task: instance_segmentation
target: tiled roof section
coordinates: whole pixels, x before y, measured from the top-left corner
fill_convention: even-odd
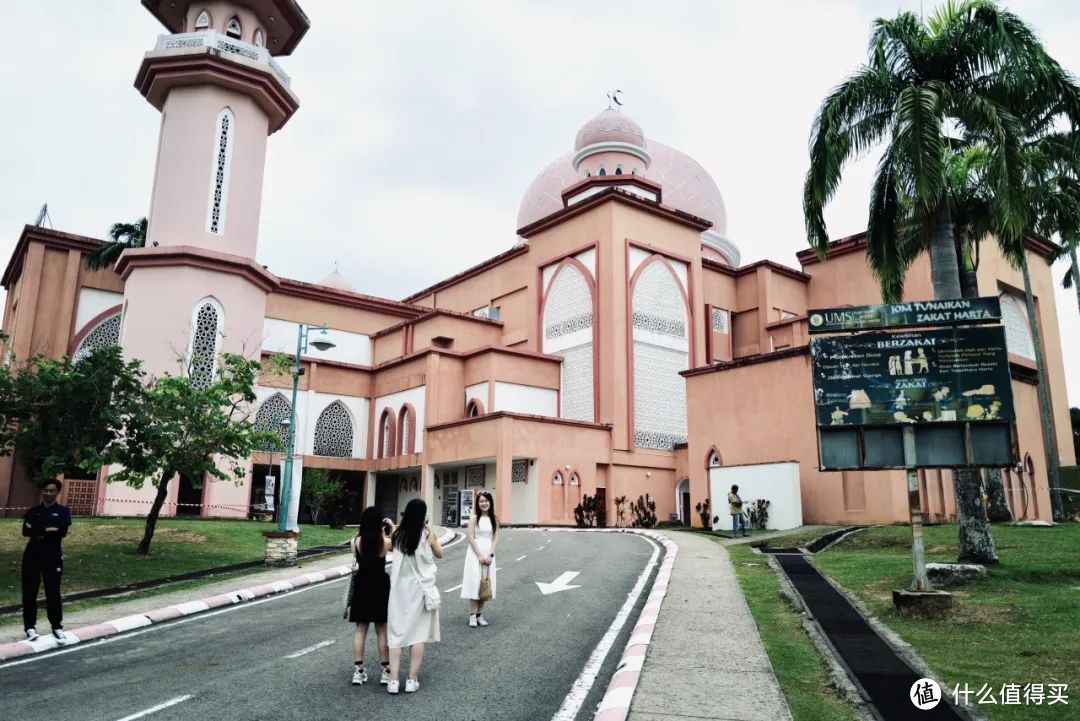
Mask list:
[[[413,325],[437,316],[445,316],[500,327],[504,326],[502,322],[473,314],[445,309],[431,309],[425,308],[423,313],[376,332],[371,337],[375,339],[396,331],[409,325]]]

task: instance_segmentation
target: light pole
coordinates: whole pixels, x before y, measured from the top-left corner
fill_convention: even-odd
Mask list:
[[[296,350],[290,372],[292,379],[292,390],[290,414],[281,489],[280,508],[278,515],[278,531],[282,533],[288,531],[291,509],[291,501],[290,497],[293,469],[293,455],[295,444],[296,408],[299,377],[305,373],[301,363],[301,356],[307,349],[309,342],[309,331],[314,328],[305,324],[299,324],[298,329]],[[327,335],[327,328],[325,324],[314,329],[320,331],[318,336],[309,343],[320,351],[326,351],[336,346]]]

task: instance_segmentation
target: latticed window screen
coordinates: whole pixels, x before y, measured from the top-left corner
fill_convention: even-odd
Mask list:
[[[401,451],[403,454],[412,452],[411,444],[412,440],[409,425],[410,427],[409,419],[410,415],[407,408],[403,408],[400,414],[400,428],[399,432],[401,439]]]
[[[226,207],[235,121],[231,112],[227,108],[219,114],[216,143],[216,149],[213,172],[211,180],[210,207],[208,216],[207,231],[213,234],[220,234],[224,232]]]
[[[341,401],[334,401],[321,412],[315,427],[314,447],[313,451],[316,456],[352,457],[353,439],[353,423],[347,409]]]
[[[391,447],[391,421],[389,413],[384,413],[381,427],[382,443],[382,457],[389,457],[393,455]]]
[[[121,314],[117,313],[103,320],[88,333],[84,337],[73,354],[71,359],[73,363],[77,363],[98,350],[119,344],[121,324]]]
[[[560,415],[564,418],[587,421],[594,421],[594,392],[592,330],[594,320],[592,292],[587,279],[579,267],[567,263],[560,269],[551,283],[545,303],[543,321],[544,333],[543,352],[562,355],[564,360],[561,369]]]
[[[256,416],[255,427],[257,431],[276,434],[280,440],[279,444],[275,446],[268,443],[262,449],[266,451],[282,452],[288,450],[288,426],[281,423],[291,417],[291,406],[288,400],[280,393],[276,393],[263,402]]]
[[[713,308],[711,312],[711,322],[713,332],[722,333],[728,333],[728,311],[724,309]]]
[[[521,459],[519,460],[513,460],[511,468],[511,483],[523,483],[527,481],[527,475],[528,459]]]
[[[675,444],[686,441],[686,407],[685,382],[679,373],[687,368],[689,344],[686,309],[679,283],[664,261],[653,261],[642,270],[634,286],[632,301],[634,384],[634,442],[637,447],[672,450]]]
[[[1031,360],[1035,359],[1034,343],[1027,313],[1026,303],[1024,299],[1016,294],[1009,292],[1001,293],[1000,300],[1002,321],[1005,328],[1007,349],[1012,353]]]
[[[199,308],[196,317],[190,360],[190,378],[195,387],[205,390],[214,382],[215,368],[221,318],[218,310],[213,303],[207,302]]]

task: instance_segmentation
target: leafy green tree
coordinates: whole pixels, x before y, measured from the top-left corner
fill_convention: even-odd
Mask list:
[[[992,229],[999,238],[1010,240],[1026,230],[1029,217],[1023,193],[1023,126],[1015,111],[1021,96],[1030,112],[1039,114],[1049,128],[1062,113],[1075,122],[1080,116],[1080,91],[1070,77],[1046,52],[1031,29],[1017,16],[987,0],[943,3],[926,21],[911,12],[874,22],[867,64],[833,90],[820,107],[811,135],[811,163],[804,189],[804,210],[809,241],[823,259],[830,243],[822,212],[838,187],[846,162],[884,144],[872,189],[867,230],[867,256],[887,303],[902,299],[904,278],[911,263],[923,252],[929,253],[935,299],[961,298],[961,267],[972,270],[956,238],[948,171],[948,155],[963,146],[968,135],[980,139],[987,158],[981,183],[993,191],[985,198]],[[996,563],[997,555],[981,502],[979,475],[973,468],[955,471],[961,560]],[[1008,256],[1016,247],[1007,243],[1003,248]]]
[[[141,248],[145,246],[148,220],[145,216],[132,223],[116,223],[111,226],[108,232],[109,242],[95,252],[88,255],[86,259],[86,267],[92,270],[111,267],[119,258],[123,251],[132,248]]]
[[[303,490],[305,502],[311,514],[312,522],[317,525],[322,512],[330,507],[341,495],[343,483],[339,478],[331,478],[329,473],[326,469],[306,468],[303,471]]]
[[[246,468],[239,459],[247,459],[254,450],[273,442],[270,434],[256,430],[250,418],[255,396],[254,387],[261,365],[236,354],[223,354],[213,381],[206,389],[199,388],[189,377],[165,375],[156,378],[143,388],[142,397],[125,419],[123,440],[113,457],[123,468],[107,477],[109,481],[123,482],[140,489],[148,481],[158,490],[146,519],[144,534],[138,548],[138,554],[148,554],[159,514],[168,493],[168,482],[177,475],[187,478],[198,489],[205,476],[239,482],[246,476]]]
[[[14,371],[9,366],[0,367],[0,455],[15,454],[35,484],[56,478],[68,469],[77,468],[92,474],[110,462],[122,440],[125,415],[140,398],[144,375],[138,361],[124,361],[120,348],[114,346],[96,351],[74,364],[66,357],[53,359],[40,355]]]

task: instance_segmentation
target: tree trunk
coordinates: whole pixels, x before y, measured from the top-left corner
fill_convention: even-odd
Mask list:
[[[1022,266],[1027,314],[1033,338],[1038,376],[1039,403],[1045,454],[1047,461],[1047,473],[1053,520],[1064,521],[1058,470],[1060,461],[1058,454],[1057,442],[1053,418],[1040,326],[1035,310],[1026,251],[1024,252]]]
[[[959,531],[959,557],[961,561],[983,563],[996,563],[998,559],[983,505],[981,490],[981,475],[978,470],[971,468],[960,468],[953,473]],[[960,270],[949,201],[947,194],[936,211],[929,249],[934,297],[938,300],[948,300],[961,298]]]
[[[1080,265],[1078,265],[1077,255],[1075,247],[1072,247],[1069,252],[1071,266],[1073,285],[1077,298],[1078,309],[1080,309]]]
[[[164,503],[168,493],[168,482],[176,473],[170,472],[163,475],[158,487],[156,496],[146,519],[144,534],[136,552],[140,555],[148,555],[151,542],[155,531],[156,525],[160,511]]]
[[[1003,484],[1003,476],[1002,469],[994,468],[983,471],[985,481],[987,497],[987,517],[992,522],[1005,522],[1013,520],[1012,512],[1008,505]]]

